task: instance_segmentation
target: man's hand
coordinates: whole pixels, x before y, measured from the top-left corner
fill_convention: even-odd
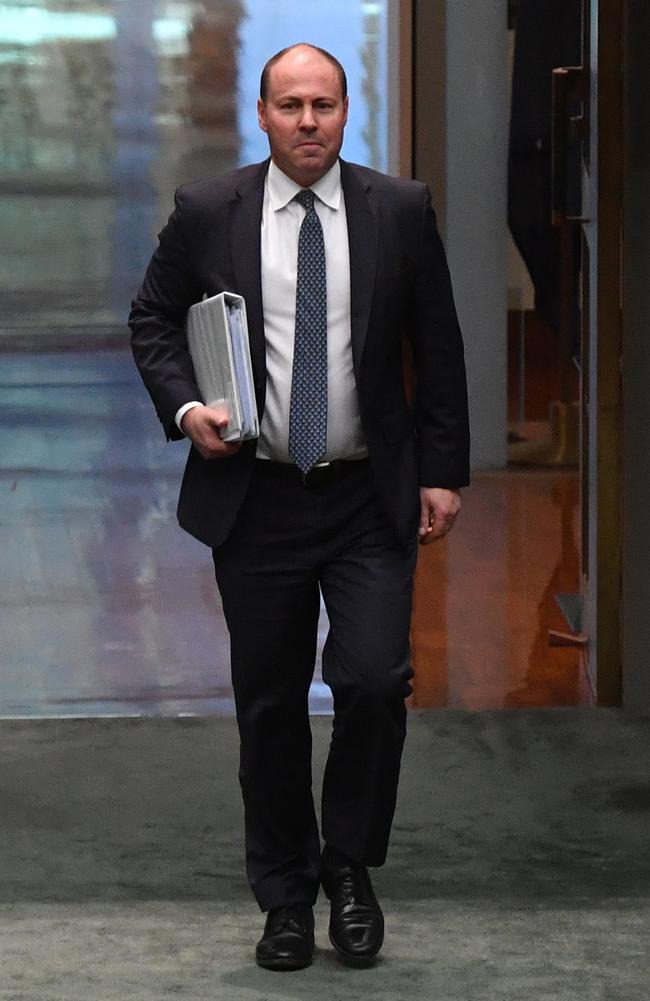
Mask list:
[[[208,460],[225,458],[236,454],[242,446],[240,442],[229,443],[222,440],[219,432],[229,424],[226,407],[219,407],[195,406],[186,412],[181,421],[181,429],[191,440],[203,458]]]
[[[421,512],[420,517],[420,524],[418,532],[420,544],[428,544],[448,533],[451,529],[461,506],[460,491],[433,487],[420,487]]]

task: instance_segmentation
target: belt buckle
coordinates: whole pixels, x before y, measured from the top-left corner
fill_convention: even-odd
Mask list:
[[[331,461],[312,466],[306,473],[303,473],[303,485],[308,488],[317,486],[325,482],[329,482],[331,478],[331,474],[333,470]]]

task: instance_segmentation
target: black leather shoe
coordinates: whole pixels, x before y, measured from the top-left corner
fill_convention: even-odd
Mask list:
[[[334,866],[324,854],[321,881],[331,905],[329,932],[330,941],[339,954],[351,965],[370,965],[382,946],[384,934],[384,921],[382,912],[373,890],[367,868],[353,863]]]
[[[264,932],[256,948],[256,961],[259,966],[272,970],[297,970],[309,966],[312,961],[314,946],[314,920],[312,908],[308,905],[297,904],[272,909],[268,912]]]

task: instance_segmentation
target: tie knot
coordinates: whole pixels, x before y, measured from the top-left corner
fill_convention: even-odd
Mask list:
[[[308,212],[313,209],[315,196],[313,191],[310,189],[303,189],[296,194],[295,198],[305,209]]]

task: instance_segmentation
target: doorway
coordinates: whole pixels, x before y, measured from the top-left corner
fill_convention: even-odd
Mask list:
[[[546,172],[524,184],[524,207],[543,217],[544,231],[536,247],[540,268],[529,250],[519,255],[529,283],[512,281],[513,265],[506,260],[508,339],[504,346],[495,327],[492,344],[507,355],[508,466],[477,470],[465,503],[466,515],[480,520],[475,528],[469,522],[424,576],[427,585],[436,586],[436,608],[421,595],[414,622],[415,661],[425,668],[423,702],[488,708],[502,705],[621,704],[620,601],[621,553],[621,406],[620,373],[621,334],[622,76],[621,56],[622,14],[620,0],[575,0],[573,50],[569,44],[571,4],[541,5],[519,0],[508,5],[508,25],[503,23],[504,37],[513,42],[519,16],[523,36],[527,26],[539,65],[541,26],[530,21],[551,14],[546,30],[548,65],[540,79],[548,121],[530,124],[541,103],[525,110],[527,134],[536,144],[527,164]],[[414,175],[428,181],[442,203],[441,224],[449,230],[464,206],[453,203],[444,177],[453,165],[454,121],[450,121],[449,76],[453,63],[454,25],[464,4],[414,3],[410,11],[413,67],[412,167]],[[485,575],[482,593],[474,596],[472,573]],[[458,695],[454,672],[464,675],[467,696]],[[474,23],[468,6],[467,29],[485,33],[487,25]],[[468,616],[458,593],[472,596],[473,616]],[[483,526],[496,518],[497,534],[488,541]],[[476,626],[480,606],[486,611],[482,625]],[[477,560],[474,547],[482,545],[484,560]],[[492,78],[486,84],[500,98]],[[462,654],[451,651],[460,640]],[[489,640],[481,652],[481,634]],[[453,569],[459,559],[464,573]],[[476,59],[480,70],[480,39]]]

